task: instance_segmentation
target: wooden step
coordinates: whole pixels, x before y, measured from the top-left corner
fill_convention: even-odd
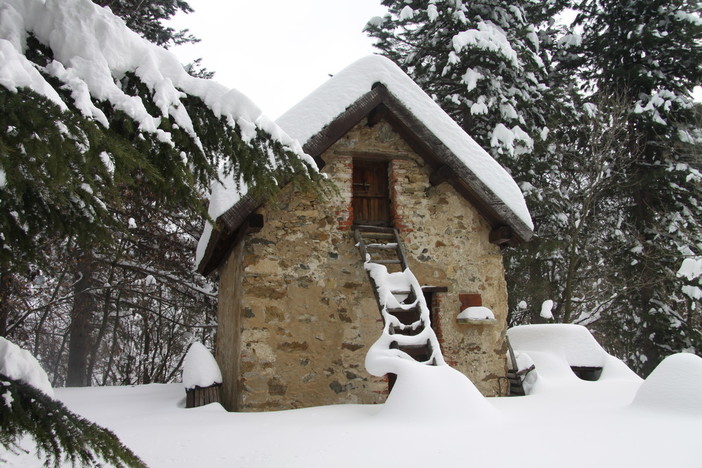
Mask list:
[[[403,295],[407,296],[411,295],[413,291],[411,290],[391,290],[391,294],[396,295]]]
[[[408,309],[387,309],[387,313],[395,317],[404,325],[410,325],[420,320],[421,316],[421,311],[416,307]]]
[[[431,344],[428,339],[427,342],[423,344],[415,345],[400,345],[397,341],[393,341],[390,345],[390,349],[398,349],[404,352],[414,359],[420,362],[424,362],[429,360],[432,355],[432,349]]]
[[[399,259],[381,259],[377,260],[371,260],[371,262],[376,264],[389,265],[400,264],[403,262]]]
[[[367,249],[390,250],[397,250],[398,246],[396,243],[370,243],[365,245]]]
[[[392,325],[389,328],[389,333],[393,335],[415,336],[421,333],[424,329],[424,323],[415,328],[409,327],[404,328]]]
[[[357,230],[363,233],[394,233],[394,228],[386,226],[362,225],[353,225],[353,229]]]

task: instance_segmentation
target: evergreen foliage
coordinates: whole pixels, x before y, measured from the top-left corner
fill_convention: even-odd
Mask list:
[[[130,29],[136,32],[149,41],[167,48],[173,45],[188,43],[199,42],[199,40],[190,34],[187,29],[177,31],[162,23],[170,19],[179,12],[188,13],[194,12],[187,2],[183,0],[92,0],[97,4],[104,7],[109,7],[114,14],[122,18]]]
[[[130,108],[88,95],[88,104],[75,97],[86,89],[76,87],[55,57],[51,47],[29,33],[23,53],[65,103],[65,108],[28,88],[10,89],[0,85],[0,236],[0,333],[34,351],[56,384],[121,384],[171,381],[176,377],[181,359],[193,333],[202,333],[201,340],[209,340],[214,322],[214,285],[192,271],[192,256],[207,212],[204,197],[212,181],[231,174],[255,196],[267,196],[291,179],[307,185],[312,171],[299,157],[254,122],[237,122],[220,109],[216,113],[200,97],[177,90],[177,108],[168,114],[157,101],[158,93],[138,77],[136,70],[111,77],[135,108],[143,105],[157,128],[153,131],[127,113]],[[174,8],[186,11],[186,2],[112,2],[112,9],[153,8],[160,11],[144,20],[168,18]],[[193,124],[191,131],[176,123],[174,112]],[[86,2],[75,1],[70,6],[87,11]],[[147,38],[151,29],[145,27],[139,31]]]
[[[65,462],[82,467],[101,466],[106,463],[116,467],[133,468],[146,466],[132,451],[122,444],[112,432],[73,413],[60,402],[51,398],[33,386],[0,374],[0,445],[12,453],[18,453],[24,451],[20,444],[24,436],[30,436],[36,445],[37,457],[44,459],[46,466],[60,467]]]
[[[529,2],[503,2],[495,0],[436,2],[432,0],[384,0],[382,4],[389,8],[389,15],[371,20],[366,27],[369,34],[377,39],[375,46],[397,63],[431,96],[485,148],[499,160],[516,159],[522,154],[531,153],[546,124],[545,106],[550,102],[545,99],[547,68],[540,45],[539,28],[528,15]],[[514,164],[506,164],[512,170]]]
[[[607,269],[607,280],[621,288],[609,306],[603,326],[609,334],[620,328],[624,333],[620,351],[633,367],[647,375],[667,354],[682,350],[702,353],[702,337],[699,314],[700,284],[687,284],[676,275],[684,260],[700,258],[702,208],[701,175],[694,163],[700,150],[699,105],[694,103],[691,95],[693,87],[702,82],[702,21],[697,2],[681,0],[671,1],[586,1],[580,2],[576,25],[582,28],[582,44],[563,67],[578,72],[586,86],[593,88],[593,96],[621,96],[626,106],[626,131],[621,141],[631,163],[620,173],[616,193],[610,194],[613,199],[623,200],[618,232],[612,235],[613,262]]]

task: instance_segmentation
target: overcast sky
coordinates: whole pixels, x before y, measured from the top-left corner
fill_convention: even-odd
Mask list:
[[[194,45],[177,46],[171,49],[184,63],[202,56],[204,67],[216,72],[215,79],[226,86],[240,90],[256,103],[270,117],[275,119],[310,93],[329,77],[357,59],[373,53],[372,40],[361,30],[371,17],[385,14],[386,9],[380,5],[380,0],[187,0],[196,12],[186,15],[180,15],[172,22],[175,28],[187,28],[203,41]],[[702,100],[702,90],[697,86],[695,95],[698,101]]]
[[[229,87],[236,88],[248,96],[271,118],[276,118],[306,96],[329,77],[357,59],[373,53],[372,40],[361,30],[371,17],[385,14],[386,9],[376,0],[186,0],[196,12],[175,17],[173,24],[175,28],[187,28],[203,41],[197,44],[173,47],[172,51],[184,62],[202,56],[205,68],[216,72],[215,80]]]

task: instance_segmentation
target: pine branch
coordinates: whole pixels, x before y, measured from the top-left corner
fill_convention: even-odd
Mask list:
[[[69,462],[72,466],[91,467],[107,463],[119,468],[146,468],[145,463],[127,447],[122,444],[114,433],[73,413],[62,403],[49,397],[45,394],[32,386],[0,374],[0,427],[0,444],[13,454],[24,451],[20,445],[22,438],[28,436],[32,438],[36,446],[36,456],[45,460],[45,465],[57,468],[64,462]]]

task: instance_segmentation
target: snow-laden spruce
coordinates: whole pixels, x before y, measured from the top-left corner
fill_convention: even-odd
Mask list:
[[[201,193],[207,191],[212,180],[231,174],[239,190],[252,188],[263,194],[276,191],[281,181],[316,172],[314,161],[302,152],[300,145],[269,119],[243,94],[211,80],[190,76],[175,56],[129,30],[123,20],[88,0],[0,0],[0,94],[6,97],[0,119],[0,144],[9,150],[0,157],[0,220],[5,248],[0,250],[0,264],[14,265],[44,255],[36,246],[52,236],[80,236],[84,250],[92,250],[91,244],[103,242],[125,226],[127,219],[118,219],[123,204],[120,196],[126,186],[152,194],[165,204],[199,212]]]
[[[251,140],[259,127],[304,157],[299,145],[262,114],[261,110],[239,91],[228,88],[214,81],[190,76],[175,56],[163,48],[154,45],[127,28],[123,20],[87,0],[1,0],[0,10],[0,84],[12,91],[22,88],[29,88],[55,103],[63,110],[69,108],[57,91],[41,72],[57,79],[61,85],[70,88],[72,102],[83,115],[109,127],[108,118],[92,101],[107,101],[134,119],[143,131],[157,134],[164,142],[172,142],[171,135],[159,127],[161,117],[169,116],[201,146],[200,138],[193,126],[193,122],[182,101],[187,95],[197,96],[218,116],[232,126],[239,126],[243,139]],[[54,60],[45,67],[38,67],[25,56],[28,33],[51,48]],[[119,80],[127,73],[134,73],[152,92],[151,102],[145,103],[138,97],[127,94],[119,85]],[[158,111],[155,115],[147,110],[147,105],[155,105]]]

